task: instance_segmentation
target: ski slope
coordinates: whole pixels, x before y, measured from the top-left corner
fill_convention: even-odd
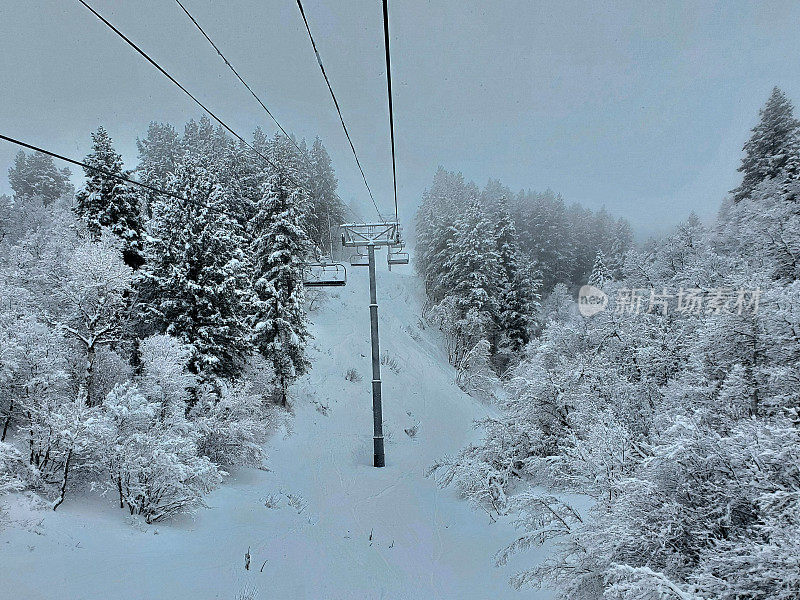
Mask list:
[[[11,600],[141,600],[236,599],[246,590],[259,599],[460,599],[549,598],[547,591],[514,591],[507,583],[509,575],[536,562],[536,552],[523,553],[502,569],[492,566],[491,555],[516,537],[508,521],[491,522],[487,514],[473,509],[451,490],[440,490],[424,473],[435,459],[458,450],[476,435],[472,423],[491,409],[459,391],[435,330],[419,326],[421,290],[409,266],[377,273],[381,348],[397,365],[382,367],[387,467],[373,469],[367,269],[350,268],[348,286],[325,291],[326,301],[312,315],[311,372],[292,389],[293,416],[269,443],[268,470],[240,469],[208,498],[209,508],[175,521],[148,526],[114,506],[113,498],[71,496],[55,513],[29,507],[20,499],[10,508],[15,524],[0,533],[0,598]],[[346,381],[345,374],[352,367],[364,378],[359,382]],[[416,425],[419,432],[412,438],[404,430]],[[250,570],[243,568],[249,548]]]

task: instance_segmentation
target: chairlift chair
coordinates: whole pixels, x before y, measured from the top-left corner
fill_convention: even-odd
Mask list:
[[[338,263],[330,263],[323,260],[322,261],[308,264],[304,270],[303,284],[307,287],[338,287],[346,285],[347,277],[347,273],[344,264]]]
[[[387,261],[388,265],[404,265],[409,264],[409,253],[404,251],[405,244],[401,243],[396,246],[388,246]]]
[[[356,253],[352,255],[349,260],[351,266],[365,267],[369,267],[369,256],[367,252],[361,247],[356,247]]]

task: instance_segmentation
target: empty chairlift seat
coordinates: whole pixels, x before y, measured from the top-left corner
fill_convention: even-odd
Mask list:
[[[405,265],[409,263],[409,256],[408,252],[404,251],[404,245],[401,244],[395,247],[393,246],[388,247],[387,261],[389,265]]]
[[[352,255],[349,260],[351,266],[368,267],[369,265],[369,260],[368,253],[366,248],[358,247],[356,249],[356,253]]]
[[[346,269],[344,265],[339,263],[329,263],[321,262],[308,264],[304,271],[304,285],[308,287],[336,287],[346,285],[347,277]]]

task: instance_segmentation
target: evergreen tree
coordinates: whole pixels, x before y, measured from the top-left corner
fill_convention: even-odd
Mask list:
[[[579,258],[577,242],[582,232],[591,226],[580,227],[577,221],[583,216],[568,210],[562,197],[547,189],[544,193],[528,192],[520,192],[516,200],[517,207],[514,216],[523,251],[538,264],[542,274],[542,288],[547,293],[559,282],[573,282],[576,270],[580,270],[582,280],[587,276],[595,250],[585,254],[585,262]],[[583,215],[588,221],[588,215]],[[577,267],[580,262],[583,266]]]
[[[220,182],[229,190],[231,203],[229,207],[230,214],[234,215],[246,232],[249,243],[252,239],[252,221],[255,215],[256,206],[260,200],[264,176],[264,161],[256,155],[244,144],[231,142],[223,150],[222,163],[219,170]]]
[[[795,164],[800,148],[800,121],[794,118],[792,104],[779,88],[775,87],[765,106],[760,111],[760,123],[752,129],[752,135],[742,148],[746,154],[738,170],[744,174],[742,184],[732,192],[736,201],[748,196],[759,182],[778,176],[788,164]]]
[[[255,150],[262,154],[266,154],[268,151],[268,147],[269,139],[263,131],[259,125],[255,130],[253,134],[253,141],[252,145]]]
[[[499,180],[493,179],[489,179],[485,187],[481,192],[481,201],[483,205],[487,210],[499,212],[507,208],[507,199],[512,197],[512,191]]]
[[[41,197],[45,205],[51,204],[60,197],[70,192],[71,188],[69,183],[70,171],[66,168],[59,170],[55,167],[53,160],[50,156],[36,152],[28,155],[21,151],[15,157],[14,165],[8,170],[8,177],[11,187],[16,195],[31,197],[37,196]]]
[[[533,314],[538,306],[538,295],[535,290],[538,282],[533,275],[533,269],[527,268],[526,261],[520,251],[517,232],[504,199],[500,199],[497,204],[498,210],[498,222],[495,229],[496,248],[501,276],[497,286],[499,307],[498,324],[501,336],[494,352],[501,355],[502,368],[529,342]]]
[[[461,318],[476,319],[488,339],[495,334],[499,311],[499,305],[496,287],[501,271],[495,236],[495,229],[485,212],[476,194],[466,207],[462,215],[455,223],[455,234],[449,246],[449,257],[446,262],[445,284],[454,296]]]
[[[138,268],[142,263],[142,234],[143,226],[140,212],[138,195],[122,182],[105,174],[107,173],[121,177],[125,175],[121,156],[114,150],[112,140],[102,125],[92,136],[92,152],[84,159],[87,164],[103,171],[84,168],[87,180],[85,188],[76,195],[76,212],[84,221],[90,233],[95,239],[99,238],[102,228],[107,228],[122,241],[123,258],[130,267]]]
[[[138,156],[140,163],[137,170],[143,182],[156,186],[165,186],[171,174],[173,174],[181,158],[182,150],[179,137],[175,129],[171,124],[151,122],[148,127],[147,136],[143,139],[137,139]]]
[[[629,222],[620,217],[615,223],[611,232],[611,237],[607,259],[607,265],[615,278],[621,277],[626,254],[633,242],[633,234]]]
[[[435,174],[431,188],[424,193],[422,204],[416,215],[417,258],[415,262],[415,267],[422,277],[425,284],[426,292],[432,303],[439,303],[450,291],[444,283],[444,276],[447,269],[446,264],[449,258],[449,251],[456,232],[455,221],[465,203],[469,201],[468,188],[461,174],[447,171],[440,166]]]
[[[244,250],[244,237],[240,225],[225,212],[229,204],[227,194],[210,172],[207,161],[186,158],[171,178],[169,189],[186,200],[180,201],[170,197],[161,197],[154,205],[142,285],[143,308],[146,317],[156,324],[158,332],[173,335],[193,350],[189,364],[191,371],[204,377],[237,375],[250,349],[246,325],[252,298],[249,282],[249,262]]]
[[[283,185],[291,192],[299,190],[301,185],[306,185],[308,177],[307,160],[297,149],[290,138],[280,133],[276,133],[274,137],[267,142],[265,155],[270,158],[274,166],[269,173],[270,177],[279,174],[283,181]],[[310,211],[310,206],[297,206],[301,211],[301,217],[306,218]],[[306,145],[302,140],[299,145],[301,149]]]
[[[208,116],[203,115],[197,123],[193,118],[185,125],[183,137],[181,141],[183,152],[192,156],[194,160],[199,160],[204,157],[207,160],[213,160],[214,156],[214,148],[219,143],[215,140],[216,134],[212,123]]]
[[[312,146],[309,156],[309,169],[310,189],[313,195],[311,216],[308,218],[307,229],[309,237],[326,254],[332,245],[332,229],[344,221],[344,208],[336,192],[338,183],[334,173],[330,157],[320,139],[316,138]]]
[[[285,173],[276,173],[270,177],[256,217],[257,235],[253,247],[255,307],[254,340],[256,348],[272,364],[280,391],[282,404],[286,405],[286,391],[290,383],[305,372],[309,364],[304,352],[308,335],[303,304],[304,300],[302,269],[302,258],[307,248],[307,239],[301,225],[300,206],[304,199],[303,194],[288,182]]]
[[[178,134],[172,125],[163,123],[151,122],[148,127],[147,136],[143,139],[137,139],[137,144],[139,164],[136,170],[142,182],[154,187],[163,189],[174,172],[183,152]],[[146,212],[149,216],[150,211],[149,207],[153,200],[153,193],[146,191]]]
[[[272,171],[271,166],[267,164],[259,154],[268,157],[270,156],[270,140],[259,126],[254,131],[251,145],[253,149],[245,147],[238,149],[244,154],[241,158],[243,164],[240,168],[243,172],[239,180],[243,195],[250,199],[252,205],[249,209],[251,213],[251,223],[247,226],[252,230],[252,219],[255,215],[258,206],[262,199],[264,188]]]
[[[2,242],[11,232],[13,226],[15,214],[14,207],[15,205],[13,199],[9,196],[4,194],[0,196],[0,242]]]
[[[608,282],[613,280],[613,274],[606,264],[605,256],[602,250],[598,250],[591,273],[588,280],[589,285],[595,286],[601,288]]]

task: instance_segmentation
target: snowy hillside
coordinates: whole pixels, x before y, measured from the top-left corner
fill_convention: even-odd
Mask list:
[[[421,291],[410,267],[377,273],[381,337],[387,465],[383,470],[372,468],[367,272],[353,267],[347,287],[325,292],[326,300],[312,315],[311,372],[292,388],[293,416],[269,443],[268,471],[239,469],[208,500],[209,507],[191,518],[150,526],[125,516],[110,499],[69,497],[58,512],[29,508],[21,500],[10,510],[14,525],[0,532],[0,598],[9,599],[119,600],[235,598],[248,588],[260,599],[310,598],[423,599],[550,598],[546,592],[517,592],[508,585],[508,576],[535,561],[531,554],[519,556],[505,568],[493,568],[491,556],[515,537],[508,522],[490,523],[489,516],[474,510],[451,490],[440,490],[424,473],[435,459],[462,448],[476,434],[471,423],[491,410],[461,392],[453,383],[454,376],[435,331],[419,327]],[[344,375],[353,368],[362,376],[361,381],[348,381]],[[250,570],[244,569],[249,548]]]

